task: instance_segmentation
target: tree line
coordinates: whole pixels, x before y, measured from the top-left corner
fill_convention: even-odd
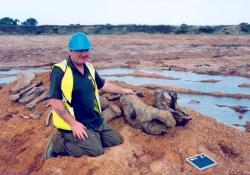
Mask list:
[[[3,34],[66,34],[71,33],[75,31],[82,31],[91,34],[113,34],[140,33],[149,33],[178,34],[250,34],[250,24],[246,23],[241,23],[237,25],[228,25],[206,26],[197,26],[182,24],[178,26],[170,25],[138,25],[134,24],[124,25],[114,25],[110,24],[102,25],[83,25],[77,24],[63,25],[46,25],[38,26],[38,21],[34,18],[29,18],[22,22],[18,19],[13,19],[9,17],[5,17],[0,19],[0,35]]]
[[[1,18],[0,21],[0,25],[16,26],[18,25],[25,26],[37,26],[38,22],[35,18],[29,18],[22,22],[18,19],[14,19],[9,17],[3,17],[5,18]]]

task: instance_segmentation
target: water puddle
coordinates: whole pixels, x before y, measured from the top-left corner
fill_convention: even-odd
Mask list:
[[[176,78],[176,80],[169,80],[152,78],[138,77],[129,76],[119,77],[120,81],[128,82],[135,85],[155,84],[162,85],[175,86],[194,90],[204,92],[214,92],[218,91],[226,93],[230,93],[235,94],[235,93],[246,94],[250,95],[250,88],[238,87],[239,84],[245,83],[250,84],[250,79],[242,77],[234,76],[207,75],[202,74],[198,74],[190,72],[177,71],[159,70],[140,70],[147,73],[154,73],[165,76],[170,77]],[[117,69],[103,69],[98,71],[100,75],[106,75],[104,76],[111,80],[117,80],[116,74],[128,74],[136,71],[132,69],[116,68]],[[203,80],[218,80],[218,82],[199,82]]]
[[[29,73],[44,72],[48,71],[48,69],[40,68],[30,68],[28,69],[13,69],[5,71],[0,71],[0,84],[6,84],[16,80],[17,79],[16,75],[20,73]]]
[[[211,117],[217,119],[217,121],[228,124],[244,125],[246,121],[250,121],[250,111],[248,111],[244,113],[235,112],[233,109],[226,107],[218,107],[217,105],[239,106],[245,106],[250,110],[250,100],[248,99],[237,99],[225,97],[217,97],[201,95],[178,94],[179,99],[177,101],[180,106],[183,106],[191,108],[202,113],[203,114]]]

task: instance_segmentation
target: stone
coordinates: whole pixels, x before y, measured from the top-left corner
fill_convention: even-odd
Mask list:
[[[170,108],[174,110],[175,110],[175,108],[177,104],[177,95],[176,91],[169,91],[168,93],[171,98],[170,103]]]
[[[102,110],[102,115],[104,119],[108,122],[117,117],[121,116],[122,113],[120,108],[118,106],[114,105],[110,105],[110,106],[103,111]]]
[[[237,106],[233,106],[223,105],[216,104],[216,106],[221,107],[226,107],[230,108],[236,112],[238,112],[242,114],[250,110],[247,109],[247,106],[239,106],[241,105]]]
[[[27,104],[26,103],[26,107],[30,110],[34,109],[36,104],[37,104],[47,99],[48,99],[49,94],[47,90],[44,92],[39,96]]]
[[[246,127],[245,127],[247,132],[250,132],[250,121],[247,121],[246,123]]]
[[[40,118],[43,112],[43,110],[38,110],[34,112],[29,115],[30,117],[36,119]]]
[[[157,109],[170,111],[172,115],[176,122],[176,125],[179,126],[183,126],[187,124],[192,118],[184,112],[181,108],[177,106],[177,93],[174,91],[169,91],[168,95],[169,94],[171,98],[169,106],[167,104],[166,99],[164,95],[164,91],[160,90],[156,90],[154,93],[155,98],[154,100],[154,104],[153,106],[157,108]]]
[[[164,92],[160,90],[156,90],[155,92],[154,90],[154,104],[153,106],[158,109],[165,110],[169,109],[168,108],[164,94]]]
[[[16,102],[26,93],[30,91],[35,87],[37,87],[41,85],[42,85],[42,81],[37,81],[31,85],[28,86],[17,93],[10,96],[10,100],[14,102]]]
[[[200,101],[192,99],[187,103],[190,104],[199,104],[200,102]]]
[[[41,95],[45,90],[45,88],[43,87],[34,87],[32,90],[32,94],[28,93],[30,94],[28,95],[21,96],[23,97],[17,101],[22,104],[26,104],[28,103],[35,98]]]
[[[110,101],[112,101],[119,100],[121,96],[121,94],[112,94],[108,96],[107,95],[107,99]]]
[[[20,91],[31,84],[32,80],[35,78],[35,74],[33,73],[27,73],[23,74],[18,74],[17,77],[17,81],[15,86],[11,90],[12,93],[16,93]]]
[[[183,126],[187,124],[192,118],[192,117],[185,113],[184,110],[177,106],[177,93],[174,91],[169,91],[169,93],[168,93],[171,98],[170,103],[169,109],[172,115],[176,122],[176,125],[179,126]]]
[[[139,97],[144,97],[144,94],[141,92],[136,92],[136,95]]]
[[[108,99],[104,96],[101,96],[100,99],[101,109],[104,110],[107,108],[108,108],[109,104],[109,103]]]
[[[123,95],[120,100],[125,119],[131,126],[137,129],[140,129],[146,133],[150,134],[154,134],[158,135],[167,133],[167,129],[173,127],[177,124],[176,123],[171,114],[169,111],[160,110],[151,106],[149,106],[143,103],[140,99],[140,98],[135,95]]]
[[[10,100],[13,102],[17,102],[19,100],[20,96],[19,94],[14,94],[10,96]]]
[[[240,120],[244,118],[244,116],[242,115],[238,115],[238,119],[240,119]]]

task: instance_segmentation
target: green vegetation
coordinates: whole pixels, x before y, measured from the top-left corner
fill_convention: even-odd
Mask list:
[[[240,30],[245,33],[250,33],[250,24],[246,23],[241,23],[240,26]]]
[[[199,28],[199,32],[201,33],[205,33],[210,34],[215,33],[215,27],[209,26],[202,26]]]
[[[3,17],[5,18],[1,18],[0,21],[0,25],[15,26],[19,25],[20,21],[21,20],[15,19],[13,19],[9,17]],[[37,26],[38,22],[35,18],[30,18],[26,19],[23,23],[22,21],[21,24],[23,26]]]
[[[181,24],[178,28],[177,26],[177,31],[176,29],[175,34],[185,34],[189,32],[188,25],[184,24]]]
[[[22,25],[25,26],[37,26],[38,22],[35,18],[28,18],[26,21],[22,22]]]
[[[34,18],[29,18],[22,22],[17,19],[13,19],[9,17],[5,17],[0,19],[0,35],[9,34],[21,35],[26,34],[30,35],[49,34],[70,34],[77,31],[81,31],[90,34],[117,34],[140,33],[148,33],[153,34],[157,33],[168,34],[250,34],[250,24],[246,23],[242,23],[238,25],[229,25],[207,26],[193,26],[185,24],[181,24],[180,26],[166,25],[137,25],[133,24],[125,25],[114,25],[110,24],[102,25],[89,25],[71,24],[62,26],[56,25],[46,25],[38,26],[38,21]]]
[[[0,19],[0,25],[18,25],[19,21],[18,19],[14,19],[7,17],[3,17],[5,18]]]

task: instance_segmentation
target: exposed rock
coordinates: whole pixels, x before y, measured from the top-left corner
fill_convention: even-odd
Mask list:
[[[43,112],[43,110],[38,110],[34,112],[29,115],[30,117],[35,119],[40,118]]]
[[[169,108],[167,105],[165,96],[163,91],[155,91],[155,94],[154,107],[158,108],[158,109],[170,111],[172,115],[176,122],[176,125],[179,126],[183,126],[187,124],[192,118],[184,112],[181,108],[177,106],[177,93],[174,91],[169,91],[169,94],[171,98]]]
[[[136,92],[136,95],[139,97],[144,97],[144,94],[141,92]]]
[[[244,116],[242,115],[238,115],[238,117],[240,120],[244,118]]]
[[[33,89],[35,90],[32,90],[32,94],[28,93],[30,94],[26,96],[25,94],[19,101],[19,103],[23,104],[27,104],[28,103],[35,98],[42,94],[45,90],[45,88],[43,87],[34,87]]]
[[[36,104],[37,104],[47,99],[49,94],[48,95],[48,91],[43,92],[40,96],[39,96],[27,104],[26,103],[26,107],[30,110],[34,109]]]
[[[157,90],[155,91],[154,92],[154,98],[155,96],[154,100],[154,104],[153,106],[158,109],[163,110],[167,110],[168,108],[167,104],[164,94],[165,93],[161,90]]]
[[[101,109],[104,110],[107,108],[108,108],[109,104],[109,102],[105,96],[102,96],[100,97]]]
[[[168,93],[171,98],[170,103],[170,108],[174,110],[175,110],[175,108],[177,104],[177,93],[174,91],[169,91]],[[164,97],[164,94],[163,95]]]
[[[187,103],[190,104],[199,104],[200,102],[200,101],[192,99]]]
[[[159,74],[153,73],[148,73],[141,71],[135,70],[137,71],[135,71],[132,73],[127,75],[138,77],[143,77],[154,78],[158,79],[173,80],[178,80],[181,78],[176,78],[164,76]]]
[[[35,74],[33,73],[27,73],[25,74],[18,74],[17,77],[18,78],[16,83],[15,87],[11,89],[11,92],[16,93],[20,91],[30,85],[32,80],[35,78]]]
[[[110,105],[108,108],[103,111],[102,110],[102,115],[107,122],[108,122],[113,119],[121,115],[122,114],[121,110],[118,106],[114,105]]]
[[[212,83],[216,83],[222,81],[220,80],[209,79],[207,80],[201,80],[196,82],[199,82]]]
[[[247,121],[246,124],[246,131],[249,132],[250,132],[250,121]]]
[[[34,87],[38,87],[38,86],[42,85],[42,81],[36,81],[35,83],[31,85],[26,87],[27,88],[22,89],[21,91],[16,94],[11,95],[10,98],[11,101],[16,102],[26,93],[30,92]]]
[[[234,94],[221,92],[203,92],[190,89],[183,88],[172,86],[164,86],[153,84],[148,84],[146,85],[142,85],[142,87],[146,87],[148,89],[152,90],[156,90],[161,89],[167,91],[173,90],[179,93],[188,94],[202,95],[206,95],[220,97],[229,97],[239,99],[245,98],[250,99],[250,95],[248,94],[237,94],[239,93]]]
[[[176,121],[176,125],[179,126],[183,126],[187,124],[192,118],[192,117],[185,113],[183,109],[180,108],[182,107],[177,106],[177,93],[174,91],[169,91],[169,96],[171,97],[170,104],[170,109],[169,109],[171,113],[173,116],[173,117]]]
[[[125,119],[131,126],[135,128],[140,129],[145,132],[151,134],[158,134],[156,135],[167,133],[167,129],[170,128],[174,127],[176,123],[171,114],[169,111],[160,110],[148,105],[144,104],[140,99],[140,98],[134,95],[123,95],[120,100]]]
[[[107,97],[108,100],[110,101],[114,101],[120,99],[121,95],[122,94],[109,94]]]
[[[148,73],[141,71],[135,70],[137,71],[131,72],[133,73],[119,74],[112,74],[112,76],[121,77],[129,76],[138,77],[156,78],[157,79],[172,80],[179,80],[180,78],[169,77],[154,73]],[[111,76],[109,75],[103,75],[106,76]]]
[[[20,96],[19,94],[15,94],[10,96],[10,100],[13,102],[17,102],[19,100]]]
[[[235,112],[244,113],[250,110],[247,109],[247,106],[234,106],[222,105],[216,104],[216,106],[221,107],[227,107],[233,109]]]
[[[238,85],[238,87],[243,87],[250,88],[250,84],[246,83],[243,83],[243,84]]]

